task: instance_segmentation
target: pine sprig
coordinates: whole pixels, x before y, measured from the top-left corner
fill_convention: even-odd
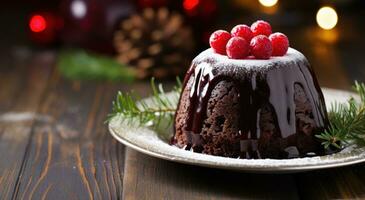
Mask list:
[[[357,144],[361,146],[365,146],[365,84],[356,82],[353,87],[354,91],[358,94],[360,98],[359,102],[352,97],[345,103],[339,103],[337,102],[331,105],[331,110],[329,114],[330,127],[322,133],[315,136],[323,140],[322,144],[323,144],[326,149],[332,146],[339,149],[351,143]]]
[[[181,82],[177,77],[177,85],[173,89],[174,92],[170,93],[170,96],[165,92],[161,84],[156,85],[154,78],[151,78],[151,86],[153,93],[152,97],[146,100],[143,100],[135,95],[127,93],[118,92],[116,100],[113,103],[112,113],[108,115],[107,121],[110,121],[113,117],[119,116],[122,120],[127,122],[128,124],[135,123],[139,125],[158,127],[163,123],[167,126],[171,125],[176,109],[177,102],[181,89]]]

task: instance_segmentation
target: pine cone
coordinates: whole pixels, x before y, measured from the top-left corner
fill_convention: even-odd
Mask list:
[[[149,77],[163,78],[174,77],[185,72],[191,59],[194,42],[192,38],[191,28],[184,25],[182,15],[169,12],[166,7],[156,10],[147,7],[141,14],[134,14],[129,18],[120,22],[120,29],[115,32],[114,37],[114,43],[117,53],[117,58],[118,62],[132,66],[137,70],[137,77],[143,79]]]

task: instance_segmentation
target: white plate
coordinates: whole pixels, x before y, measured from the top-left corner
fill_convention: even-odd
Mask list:
[[[208,167],[242,171],[260,172],[279,173],[283,173],[303,171],[318,169],[338,167],[350,165],[365,161],[365,148],[347,148],[338,153],[332,155],[311,157],[290,159],[239,159],[208,155],[188,151],[169,145],[168,138],[172,136],[173,132],[171,129],[164,134],[158,133],[145,127],[136,127],[131,124],[127,124],[116,116],[109,124],[109,130],[113,137],[123,144],[140,152],[159,158],[181,163]],[[338,90],[322,88],[328,108],[333,101],[344,102],[354,93]],[[167,96],[177,96],[171,93]]]

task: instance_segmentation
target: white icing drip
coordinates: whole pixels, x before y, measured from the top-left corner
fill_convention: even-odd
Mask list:
[[[313,93],[309,92],[308,94],[306,93],[308,99],[310,100],[312,107],[318,107],[319,102],[315,102],[312,100],[319,99],[319,97],[317,93]],[[320,117],[320,115],[319,110],[315,109],[313,109],[314,118],[318,121],[323,124],[324,123],[323,118]],[[313,83],[313,77],[308,77],[306,78],[310,78],[310,80],[306,80],[303,76],[303,74],[302,75],[302,79],[307,81],[307,83]],[[306,71],[304,73],[308,73],[309,69],[307,68],[300,67],[300,70]],[[303,86],[306,91],[310,91],[308,87],[308,85],[303,85]]]
[[[286,94],[282,93],[282,95],[275,95],[270,95],[270,102],[273,106],[277,115],[278,123],[282,137],[285,138],[290,135],[291,135],[296,132],[296,128],[295,123],[290,123],[287,120],[287,110],[288,106],[291,111],[290,114],[290,121],[292,122],[295,118],[294,113],[295,105],[291,104],[295,101],[291,100],[291,101],[287,98],[281,98],[283,97],[281,96]],[[268,76],[267,79],[269,87],[270,87],[270,91],[288,91],[288,95],[290,98],[294,98],[293,86],[294,84],[286,89],[286,85],[284,81],[280,80],[287,79],[291,79],[294,77],[283,77],[284,72],[280,71],[274,71],[276,70],[270,72],[274,75],[272,76]],[[285,127],[289,127],[291,129],[287,130]],[[290,84],[294,81],[290,80],[289,82]]]

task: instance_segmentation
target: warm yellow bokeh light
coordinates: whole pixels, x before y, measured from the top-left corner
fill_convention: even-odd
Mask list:
[[[337,23],[338,19],[337,13],[336,12],[333,8],[329,7],[326,6],[319,9],[318,13],[317,11],[316,19],[319,26],[324,29],[329,30],[335,27]]]
[[[277,4],[278,0],[259,0],[260,4],[266,7],[271,7]]]

